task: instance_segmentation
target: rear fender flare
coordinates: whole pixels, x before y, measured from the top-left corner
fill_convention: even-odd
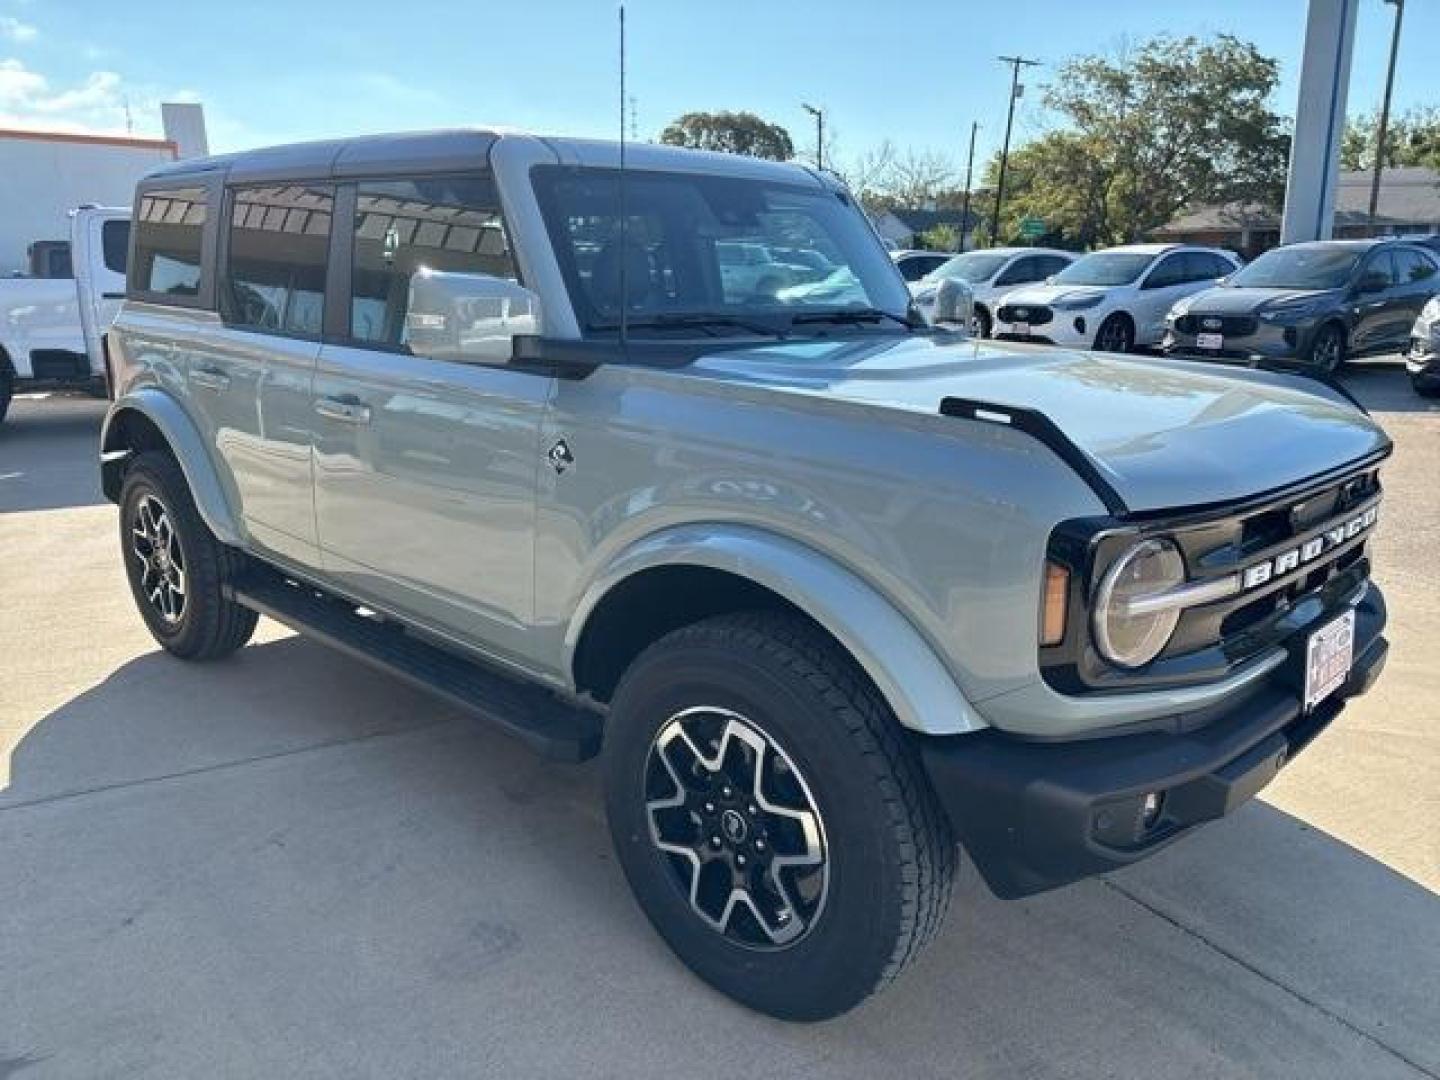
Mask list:
[[[171,395],[155,387],[145,387],[125,395],[115,402],[107,414],[101,433],[102,486],[111,501],[118,501],[121,475],[126,461],[136,450],[125,437],[126,418],[138,414],[150,422],[164,439],[182,471],[200,515],[213,534],[223,543],[239,547],[243,542],[241,532],[204,440],[193,422]]]

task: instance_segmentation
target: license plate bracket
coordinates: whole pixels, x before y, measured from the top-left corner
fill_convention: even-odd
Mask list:
[[[1314,708],[1342,686],[1348,677],[1353,664],[1355,612],[1351,609],[1313,632],[1307,639],[1305,673],[1305,707],[1307,711]]]

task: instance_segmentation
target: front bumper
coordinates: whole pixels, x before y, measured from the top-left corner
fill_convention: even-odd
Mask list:
[[[1410,346],[1405,355],[1405,365],[1408,373],[1417,386],[1440,388],[1440,349],[1436,348],[1436,339],[1433,335],[1427,338],[1413,337]]]
[[[1162,342],[1162,349],[1167,356],[1224,360],[1247,360],[1259,358],[1275,361],[1302,361],[1307,355],[1318,327],[1318,323],[1305,323],[1289,326],[1269,324],[1257,319],[1259,325],[1253,333],[1240,336],[1225,335],[1220,349],[1200,349],[1196,335],[1184,333],[1173,326],[1168,327]]]
[[[968,735],[920,740],[924,765],[959,837],[994,893],[1007,898],[1029,895],[1124,866],[1153,854],[1206,822],[1223,817],[1254,796],[1342,710],[1346,701],[1367,691],[1382,671],[1389,648],[1383,632],[1386,616],[1383,596],[1372,583],[1356,605],[1354,659],[1347,683],[1308,713],[1302,706],[1305,638],[1289,644],[1287,662],[1232,698],[1200,712],[1175,718],[1170,730],[1059,742],[1027,741],[993,730]],[[1152,793],[1162,797],[1154,819],[1145,816],[1145,797]]]

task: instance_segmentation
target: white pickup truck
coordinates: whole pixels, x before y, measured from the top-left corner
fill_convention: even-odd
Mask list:
[[[72,212],[70,250],[73,276],[37,276],[0,278],[0,423],[4,418],[14,392],[31,389],[58,388],[96,389],[103,387],[106,375],[102,338],[117,313],[124,296],[130,225],[130,208],[84,207]]]

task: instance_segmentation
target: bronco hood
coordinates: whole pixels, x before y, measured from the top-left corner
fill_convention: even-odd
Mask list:
[[[914,336],[786,343],[711,354],[695,361],[695,374],[893,410],[938,414],[946,397],[1042,413],[1074,443],[1133,512],[1224,503],[1284,487],[1387,449],[1390,442],[1381,428],[1334,390],[1305,377],[1207,367],[1194,362],[1135,358]]]

